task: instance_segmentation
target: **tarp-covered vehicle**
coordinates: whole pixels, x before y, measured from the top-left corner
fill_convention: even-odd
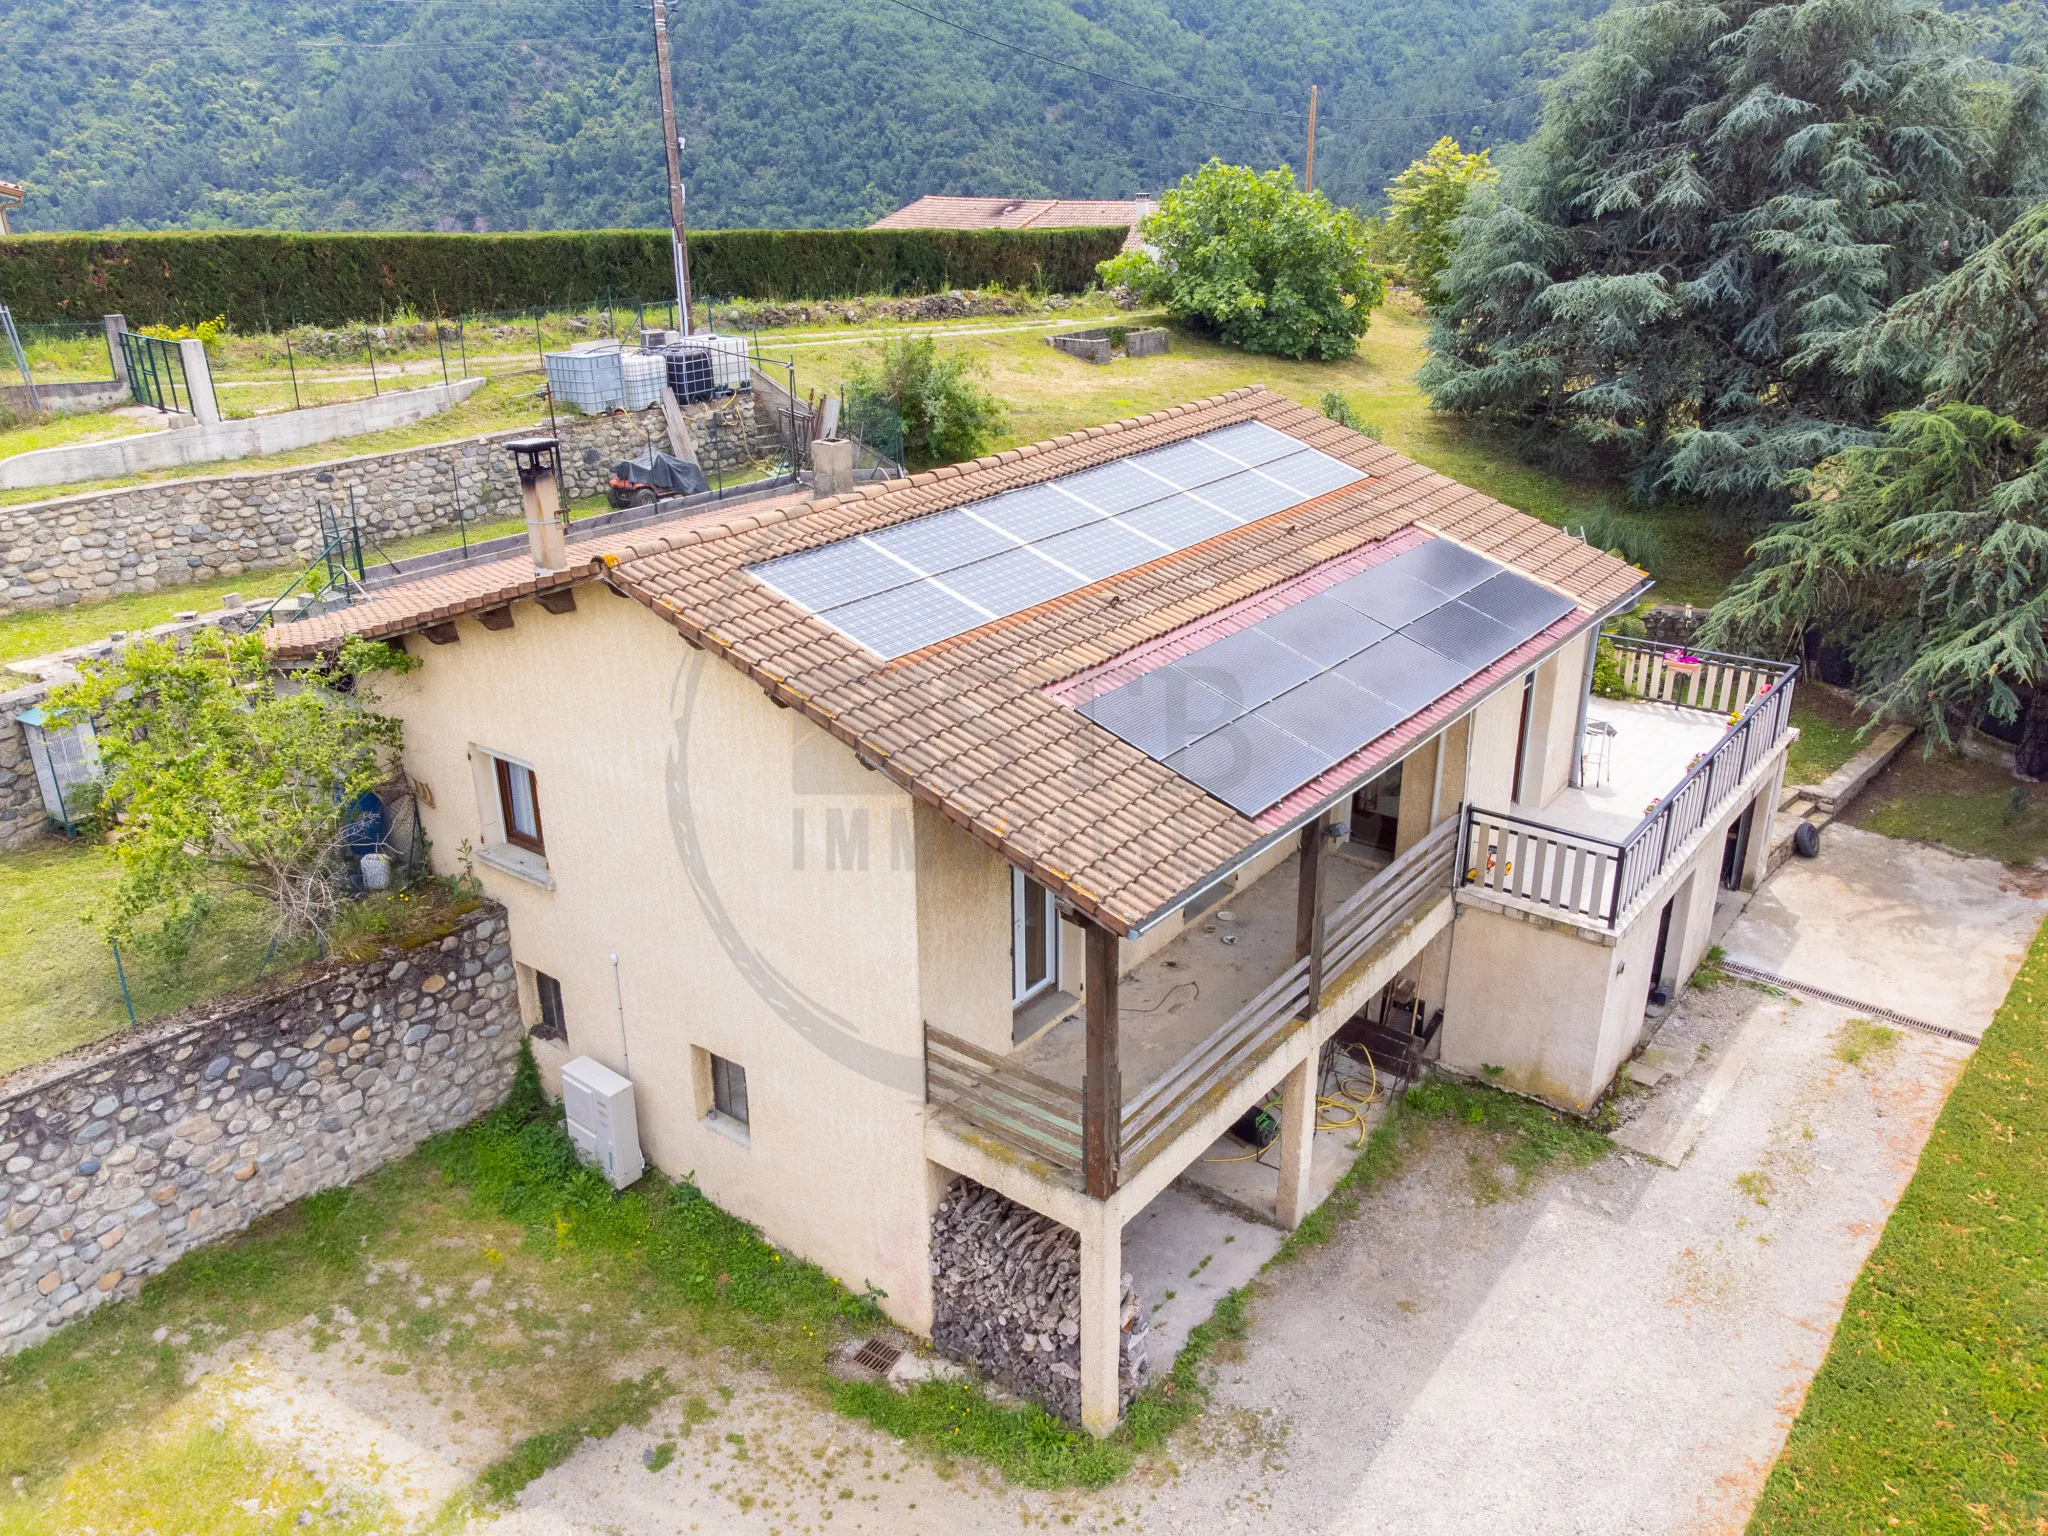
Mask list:
[[[640,456],[615,463],[608,487],[609,504],[614,508],[654,505],[660,499],[706,492],[711,487],[699,465],[658,450],[651,449]]]

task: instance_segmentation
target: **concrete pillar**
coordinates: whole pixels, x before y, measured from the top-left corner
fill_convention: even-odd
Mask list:
[[[1752,818],[1749,841],[1739,882],[1745,891],[1755,891],[1768,873],[1768,857],[1775,830],[1775,823],[1784,794],[1784,782],[1789,753],[1780,756],[1776,766],[1760,789]]]
[[[1283,1098],[1280,1119],[1281,1162],[1276,1200],[1276,1218],[1281,1226],[1290,1230],[1298,1226],[1307,1213],[1310,1191],[1309,1185],[1316,1114],[1316,1070],[1318,1053],[1312,1049],[1309,1058],[1288,1073],[1283,1082]]]
[[[850,492],[854,486],[854,445],[851,439],[820,439],[812,444],[813,489],[819,497],[839,495]]]
[[[1090,1200],[1081,1233],[1080,1276],[1081,1413],[1084,1429],[1100,1438],[1112,1434],[1119,1422],[1122,1282],[1120,1219],[1108,1203]]]
[[[201,425],[218,424],[221,420],[203,342],[196,338],[186,338],[177,342],[190,399],[190,410]]]
[[[117,313],[103,316],[103,323],[108,345],[112,375],[116,382],[132,393],[126,357],[120,338],[128,329],[123,315]]]

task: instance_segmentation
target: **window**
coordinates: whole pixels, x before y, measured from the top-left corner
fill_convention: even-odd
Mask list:
[[[495,768],[505,841],[536,854],[545,854],[539,806],[536,776],[530,767],[502,758],[495,758]]]
[[[531,1032],[538,1038],[561,1041],[566,1041],[566,1021],[560,984],[557,979],[548,974],[534,971],[534,979],[540,1017],[539,1025]]]
[[[711,1053],[710,1058],[713,1106],[715,1112],[740,1125],[750,1124],[745,1068]]]
[[[1051,893],[1021,872],[1013,869],[1013,1005],[1020,1005],[1057,985],[1059,965],[1059,922]]]

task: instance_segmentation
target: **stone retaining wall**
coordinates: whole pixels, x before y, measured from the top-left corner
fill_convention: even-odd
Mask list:
[[[165,482],[0,507],[0,613],[56,608],[87,600],[156,590],[310,560],[319,547],[317,501],[325,494],[346,519],[352,486],[363,532],[381,543],[455,526],[459,516],[476,523],[518,514],[519,487],[504,443],[535,432],[532,427],[455,442],[282,469]],[[654,409],[592,417],[558,416],[567,494],[579,497],[603,492],[614,462],[667,442],[661,411]],[[685,407],[706,473],[735,471],[756,455],[780,451],[776,417],[749,394]],[[332,474],[331,489],[315,482],[321,473]]]
[[[0,695],[0,853],[20,848],[42,836],[48,823],[28,752],[25,734],[16,715],[43,702],[49,688],[39,685]]]
[[[188,1250],[240,1230],[264,1214],[326,1187],[349,1183],[504,1100],[522,1033],[503,909],[488,905],[466,916],[439,942],[365,962],[331,964],[310,977],[250,996],[208,1004],[0,1080],[0,1351],[18,1351],[108,1300],[126,1297]]]

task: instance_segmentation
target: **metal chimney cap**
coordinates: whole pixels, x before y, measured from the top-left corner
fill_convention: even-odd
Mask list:
[[[531,486],[543,473],[559,478],[559,441],[551,437],[536,437],[510,441],[506,445],[514,460],[522,485]]]

